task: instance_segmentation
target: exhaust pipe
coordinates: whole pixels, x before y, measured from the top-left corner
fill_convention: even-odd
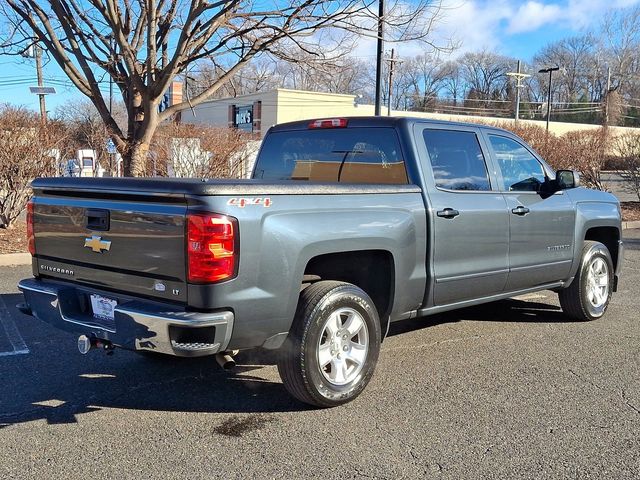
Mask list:
[[[215,359],[222,369],[226,370],[230,370],[236,366],[236,362],[232,356],[233,352],[223,352],[215,355]]]
[[[85,335],[80,335],[78,338],[77,342],[77,346],[79,351],[82,355],[86,355],[95,345],[90,338]]]
[[[85,335],[79,335],[77,342],[78,349],[81,354],[85,355],[94,348],[101,348],[105,350],[108,355],[113,355],[115,347],[110,341],[100,339],[93,337],[88,337]]]

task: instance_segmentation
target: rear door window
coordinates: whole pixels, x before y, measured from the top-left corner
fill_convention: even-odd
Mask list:
[[[436,186],[443,189],[458,191],[485,191],[492,190],[484,157],[476,133],[468,131],[459,131],[436,129],[424,129],[423,134],[431,165]]]
[[[404,161],[396,132],[393,128],[338,128],[334,129],[317,129],[293,131],[271,132],[265,139],[254,169],[254,178],[269,180],[291,180],[350,183],[395,184],[407,184],[408,180]]]

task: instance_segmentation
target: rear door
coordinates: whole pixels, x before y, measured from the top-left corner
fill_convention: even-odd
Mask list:
[[[508,273],[509,220],[504,196],[494,187],[495,180],[491,174],[493,170],[483,151],[481,134],[477,128],[457,126],[453,128],[417,124],[415,132],[429,198],[432,231],[430,237],[433,244],[433,259],[430,266],[434,280],[433,289],[434,305],[441,305],[501,293],[504,289]]]
[[[546,180],[546,169],[525,144],[507,135],[485,132],[486,137],[494,158],[498,175],[498,184],[503,194],[508,207],[510,239],[509,264],[510,272],[506,288],[509,291],[536,286],[564,279],[569,275],[574,253],[574,237],[575,211],[569,197],[562,191],[551,194],[541,191],[541,187]]]

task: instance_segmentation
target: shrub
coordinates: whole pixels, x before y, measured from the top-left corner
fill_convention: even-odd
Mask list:
[[[22,108],[6,106],[0,106],[0,227],[5,228],[10,227],[16,218],[22,213],[31,194],[30,183],[35,177],[54,175],[56,171],[56,159],[59,153],[55,147],[63,141],[62,129],[54,123],[43,124],[38,115]]]
[[[603,128],[595,130],[571,131],[561,137],[563,158],[558,168],[579,170],[581,177],[581,181],[586,187],[602,190],[607,190],[602,180],[601,175],[606,159],[605,150],[606,152],[607,136]]]
[[[494,122],[492,125],[512,132],[519,136],[532,147],[544,159],[556,170],[563,169],[572,169],[580,172],[582,183],[587,187],[602,190],[606,190],[601,178],[601,173],[608,158],[605,153],[607,149],[607,132],[602,128],[591,130],[580,130],[572,131],[560,136],[549,133],[542,127],[521,122],[517,124],[506,122]]]
[[[164,176],[203,178],[238,178],[242,176],[246,167],[248,157],[255,154],[253,143],[257,140],[255,136],[235,129],[185,124],[172,124],[160,128],[154,137],[150,150],[147,171]]]
[[[625,133],[615,139],[613,144],[614,150],[619,159],[616,165],[616,169],[623,178],[628,189],[637,195],[640,202],[640,134],[632,133]]]

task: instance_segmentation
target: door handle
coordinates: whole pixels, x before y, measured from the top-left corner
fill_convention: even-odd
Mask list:
[[[453,218],[459,215],[459,211],[456,210],[451,208],[446,208],[444,209],[436,212],[438,217],[447,218]]]
[[[512,213],[517,215],[521,215],[521,216],[525,215],[530,212],[530,209],[526,207],[521,206],[515,207],[517,208],[512,209]]]

